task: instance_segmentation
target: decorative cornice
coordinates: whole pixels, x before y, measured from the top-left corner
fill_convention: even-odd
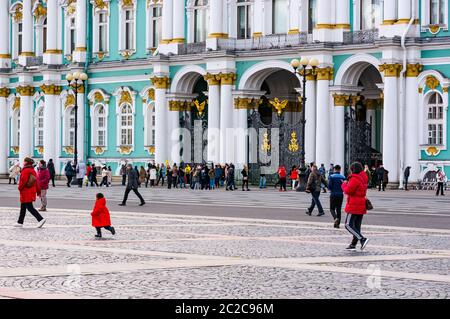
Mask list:
[[[155,76],[151,78],[150,79],[157,90],[158,89],[167,89],[169,88],[170,80],[168,76],[160,77]]]
[[[237,77],[236,73],[220,73],[221,85],[234,85],[237,78]]]
[[[349,106],[350,102],[350,95],[342,94],[333,94],[334,101],[334,105],[337,106]]]
[[[74,153],[74,147],[72,146],[67,146],[63,148],[63,149],[66,154],[73,155]]]
[[[33,96],[35,92],[35,88],[30,86],[18,86],[16,89],[17,93],[22,96],[29,96],[27,97]]]
[[[387,77],[399,77],[401,71],[403,67],[402,65],[397,63],[391,64],[386,63],[379,66],[379,68],[380,72],[384,72],[384,76]]]
[[[14,13],[12,15],[14,22],[16,22],[17,23],[22,21],[23,17],[23,12],[22,14],[23,7],[21,3],[17,3]]]
[[[439,80],[435,77],[432,75],[430,75],[426,77],[426,79],[425,83],[428,88],[432,90],[435,90],[440,84]]]
[[[47,14],[47,8],[46,8],[41,4],[43,3],[39,3],[36,7],[33,13],[33,14],[37,21],[38,20],[41,18],[46,16]]]
[[[19,146],[12,146],[11,149],[12,153],[15,155],[19,154],[20,150]]]
[[[419,63],[415,63],[417,64],[407,64],[407,68],[406,75],[408,77],[418,77],[418,76],[422,71],[424,66]]]
[[[261,99],[249,98],[240,98],[238,97],[234,99],[234,108],[237,109],[247,109],[245,110],[253,109],[257,109],[263,102],[263,100]]]
[[[8,97],[10,93],[10,89],[6,88],[0,88],[0,97],[2,98],[6,98]]]
[[[64,104],[64,108],[67,109],[67,108],[75,105],[75,96],[72,94],[68,94],[66,97],[65,103]]]
[[[128,155],[132,153],[133,149],[132,146],[120,146],[116,149],[118,150],[120,154],[124,155]]]
[[[126,7],[134,7],[134,1],[132,0],[121,0],[121,7],[122,9]]]
[[[322,80],[326,80],[329,81],[333,80],[334,75],[334,71],[333,67],[328,67],[324,68],[317,68],[316,71],[317,79],[318,81]]]
[[[105,152],[106,148],[104,147],[96,146],[98,147],[94,147],[93,150],[94,151],[96,155],[101,155]]]
[[[35,149],[39,155],[45,154],[44,153],[44,147],[42,146],[37,146]]]
[[[98,11],[99,10],[108,10],[109,6],[109,5],[108,1],[102,0],[94,0],[92,1],[94,9],[94,10]]]
[[[194,106],[195,106],[193,101],[183,100],[173,100],[169,101],[169,110],[172,111],[181,111],[179,112],[186,111],[191,111]]]
[[[53,85],[43,85],[40,87],[44,94],[49,95],[60,95],[62,91],[62,87],[60,86],[55,85],[51,84]]]
[[[133,100],[131,95],[129,91],[123,90],[120,95],[119,104],[119,106],[122,106],[124,104],[128,104],[133,105]]]

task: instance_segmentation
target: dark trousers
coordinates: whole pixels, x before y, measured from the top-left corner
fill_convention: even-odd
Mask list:
[[[35,218],[36,218],[39,223],[43,218],[39,213],[33,206],[33,203],[31,202],[29,203],[21,203],[19,219],[18,220],[19,225],[24,223],[24,221],[27,209]]]
[[[91,187],[95,186],[94,185],[94,183],[97,187],[99,186],[97,181],[97,177],[96,176],[92,176],[91,179]]]
[[[128,198],[129,193],[133,190],[133,191],[140,200],[142,204],[143,203],[145,202],[142,196],[138,191],[136,188],[129,188],[127,187],[125,191],[124,198],[122,202],[125,205]]]
[[[14,178],[9,178],[9,183],[10,185],[12,180],[14,183],[14,184],[18,184],[16,183],[16,179]]]
[[[70,187],[72,186],[70,186],[72,182],[73,176],[67,175],[66,174],[67,180],[67,186]]]
[[[364,215],[348,214],[347,214],[345,226],[348,231],[353,235],[352,243],[350,243],[354,246],[362,239],[364,238],[362,234],[361,233],[361,226],[363,218]]]
[[[106,176],[102,178],[102,182],[101,182],[100,186],[106,185],[107,188],[108,186],[107,176]]]
[[[127,175],[122,175],[122,186],[125,186],[126,184],[126,179]]]
[[[440,193],[443,197],[444,193],[444,183],[442,182],[438,182],[436,194],[437,197],[439,194]]]
[[[164,182],[165,178],[161,175],[160,174],[157,180],[156,185],[157,186],[158,186],[160,181],[162,181],[161,187],[162,186],[164,186]]]
[[[55,176],[53,176],[55,175],[51,176],[52,186],[55,187]]]
[[[249,187],[249,183],[248,178],[247,180],[243,180],[242,189],[243,190],[244,190],[244,186],[248,191]]]
[[[335,220],[341,220],[341,213],[343,201],[343,195],[339,195],[341,196],[331,196],[330,199],[330,208],[331,214]]]
[[[379,183],[378,187],[379,189],[377,190],[381,191],[381,190],[385,191],[386,185],[387,184],[382,181],[384,180],[379,180],[378,184]]]
[[[284,189],[285,192],[286,190],[286,178],[280,178],[279,181],[280,186],[280,190]]]
[[[319,214],[323,214],[324,212],[324,211],[319,198],[320,198],[320,191],[313,191],[315,192],[311,192],[312,200],[311,205],[308,210],[309,210],[310,213],[312,213],[316,205],[319,211]]]
[[[77,178],[77,183],[79,188],[80,186],[80,189],[83,185],[83,178]]]
[[[405,190],[408,190],[408,178],[405,178],[404,182],[405,186]]]
[[[97,232],[97,234],[101,236],[102,235],[101,228],[103,227],[95,227]],[[103,228],[111,232],[112,232],[112,227],[110,226],[104,226]]]

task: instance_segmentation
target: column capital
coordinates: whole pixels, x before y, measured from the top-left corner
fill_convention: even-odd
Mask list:
[[[169,88],[170,80],[168,76],[163,76],[161,77],[155,76],[150,78],[151,82],[152,82],[156,89],[167,89]]]
[[[322,80],[326,80],[328,81],[333,80],[334,72],[334,71],[333,67],[327,67],[323,68],[317,68],[316,71],[317,79],[318,81]]]
[[[403,67],[402,65],[398,63],[393,63],[391,64],[387,63],[383,63],[385,64],[381,64],[379,67],[380,72],[384,72],[384,76],[387,77],[399,77],[400,75],[400,71],[401,71]]]
[[[209,86],[216,85],[220,85],[221,77],[219,74],[215,74],[207,73],[204,77],[205,81],[207,81]]]
[[[419,63],[414,63],[416,64],[407,64],[407,68],[406,75],[408,77],[418,77],[418,75],[422,72],[423,68],[423,65]]]
[[[236,73],[221,73],[219,74],[221,81],[221,85],[234,85],[237,78],[237,77]]]
[[[41,90],[43,91],[45,95],[60,95],[62,91],[62,88],[63,87],[52,84],[50,85],[44,85],[46,84],[40,86]]]
[[[376,110],[378,106],[378,99],[366,99],[363,103],[367,110]]]
[[[77,93],[84,94],[85,92],[85,86],[84,84],[76,83],[78,84],[73,83],[75,84],[71,84],[70,87],[72,87],[74,89],[76,88],[77,89]]]
[[[9,89],[5,87],[1,88],[3,87],[0,87],[0,97],[2,98],[6,98],[8,97],[10,93],[10,89]]]
[[[346,94],[341,94],[335,93],[334,95],[333,93],[334,105],[337,106],[348,106],[350,103],[350,95]]]
[[[17,93],[21,96],[33,96],[34,92],[35,92],[35,88],[31,86],[18,86],[16,89]]]
[[[169,101],[169,110],[172,111],[177,111],[181,112],[186,111],[191,111],[193,106],[194,106],[194,102],[186,100],[173,100]]]
[[[263,101],[262,99],[250,98],[244,98],[238,97],[234,99],[234,108],[237,109],[245,109],[247,110],[252,109],[256,109],[261,105]]]

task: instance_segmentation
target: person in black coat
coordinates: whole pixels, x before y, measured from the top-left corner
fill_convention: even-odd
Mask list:
[[[55,174],[56,176],[55,168],[54,164],[53,159],[49,159],[48,164],[47,162],[47,167],[49,171],[51,180],[52,182],[52,186],[55,187]]]
[[[71,183],[73,178],[76,174],[76,173],[71,161],[70,161],[66,164],[65,169],[65,174],[67,178],[67,187],[71,187]]]
[[[381,190],[385,191],[386,184],[384,183],[385,171],[385,170],[382,164],[376,169],[376,173],[378,184],[378,190],[381,191]]]
[[[145,204],[145,202],[142,196],[139,192],[138,190],[139,184],[139,175],[130,163],[127,166],[127,178],[128,178],[125,192],[124,197],[122,203],[118,205],[121,206],[126,206],[126,202],[129,194],[132,190],[140,200],[141,201],[139,205],[140,206],[146,205]]]
[[[409,181],[411,167],[409,166],[405,169],[404,174],[404,179],[405,187],[405,191],[408,191],[408,179]]]

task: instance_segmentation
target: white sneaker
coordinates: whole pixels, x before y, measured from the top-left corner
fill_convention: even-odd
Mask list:
[[[45,217],[44,219],[41,220],[38,224],[37,228],[42,228],[46,221]]]
[[[23,224],[17,223],[13,225],[13,227],[18,228],[22,228],[23,226]]]

